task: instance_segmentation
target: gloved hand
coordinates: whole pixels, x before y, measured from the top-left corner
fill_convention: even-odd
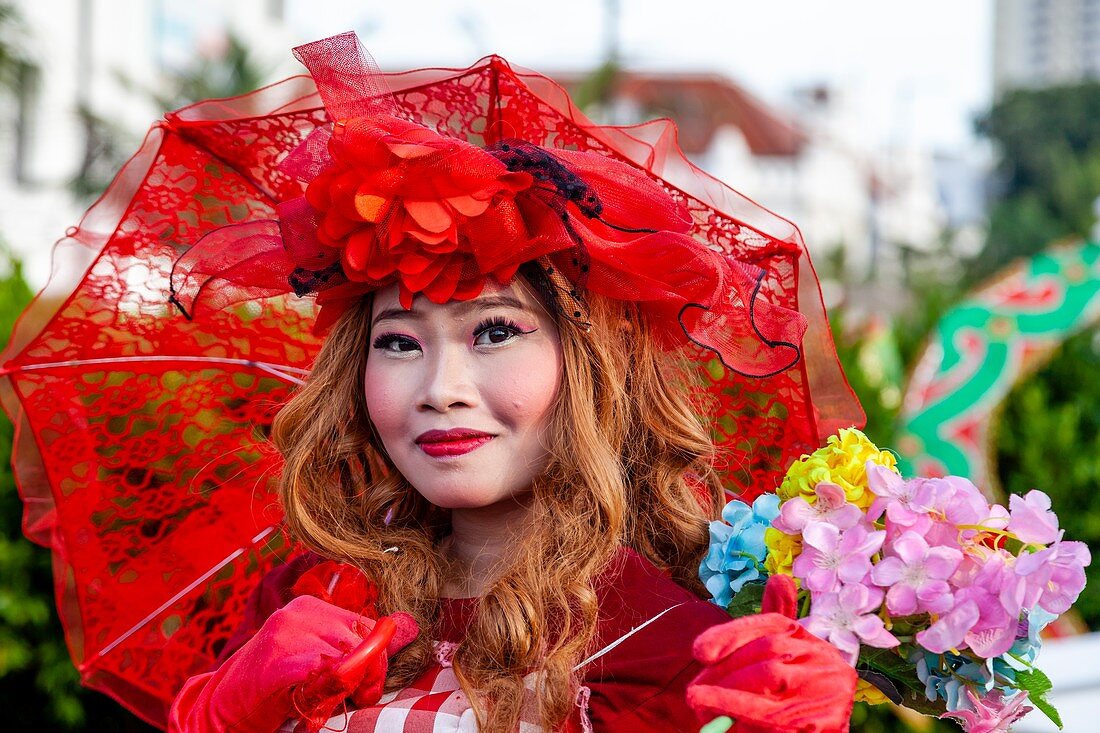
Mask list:
[[[687,701],[704,722],[719,716],[729,716],[735,720],[734,733],[845,733],[848,729],[858,675],[833,646],[810,633],[795,621],[796,593],[793,581],[789,576],[777,575],[768,579],[761,614],[742,617],[706,630],[694,642],[693,655],[705,668],[690,684],[687,691]]]
[[[373,704],[380,696],[390,656],[412,641],[419,631],[413,617],[400,612],[376,621],[308,595],[297,597],[270,616],[258,633],[215,671],[189,678],[173,703],[168,722],[169,733],[211,733],[229,731],[244,733],[272,733],[290,718],[301,717],[318,728],[344,697],[351,696],[358,706]],[[340,665],[350,656],[359,656],[349,664]]]

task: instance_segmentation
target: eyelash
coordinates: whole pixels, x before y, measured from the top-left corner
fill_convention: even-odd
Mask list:
[[[503,329],[510,332],[511,336],[524,335],[531,333],[538,329],[532,329],[526,332],[514,322],[502,316],[497,316],[485,320],[478,324],[473,333],[475,341],[484,333],[488,332],[495,329]],[[494,346],[498,344],[481,344],[488,346]]]
[[[524,330],[514,322],[502,316],[498,316],[483,320],[474,329],[472,334],[476,345],[493,347],[505,343],[511,339],[493,344],[476,344],[477,339],[483,334],[494,329],[502,329],[510,332],[511,337],[533,333],[536,329]],[[372,344],[375,349],[391,351],[395,353],[405,353],[418,349],[420,345],[415,339],[399,334],[384,334],[377,337]],[[410,349],[390,349],[395,344],[411,344],[416,348]]]

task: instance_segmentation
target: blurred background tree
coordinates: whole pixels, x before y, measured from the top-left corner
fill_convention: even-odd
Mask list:
[[[1000,156],[995,175],[995,196],[989,212],[989,225],[985,248],[967,267],[966,278],[970,285],[984,279],[1013,259],[1032,255],[1058,239],[1087,236],[1095,220],[1095,202],[1100,193],[1100,115],[1100,83],[1090,82],[1072,85],[1010,91],[977,121],[977,130],[995,144]]]

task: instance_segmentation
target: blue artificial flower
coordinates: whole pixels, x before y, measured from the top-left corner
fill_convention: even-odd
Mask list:
[[[968,656],[954,654],[949,652],[942,655],[917,648],[909,660],[915,664],[918,679],[925,684],[925,696],[929,701],[944,700],[947,711],[972,710],[972,704],[964,692],[969,687],[980,697],[984,697],[996,687],[1007,695],[1013,695],[1017,690],[1004,682],[1015,680],[1015,670],[1008,666],[1004,658],[987,659],[983,663]]]
[[[941,655],[917,648],[914,654],[916,658],[910,660],[915,664],[918,679],[925,684],[925,694],[928,701],[944,700],[948,711],[958,710],[961,703],[965,706],[964,683],[953,671],[963,663],[962,658],[948,653]]]
[[[1021,627],[1026,628],[1026,636],[1018,636],[1009,651],[1003,655],[991,660],[992,669],[999,680],[1007,680],[1015,685],[1017,671],[1031,668],[1042,646],[1041,631],[1059,616],[1037,606],[1025,614]],[[1011,689],[1006,693],[1011,694]]]
[[[1038,606],[1035,607],[1026,613],[1027,636],[1017,638],[1013,646],[1007,654],[1028,664],[1033,663],[1042,645],[1040,634],[1043,629],[1059,616],[1049,612]]]
[[[765,578],[763,564],[767,551],[764,541],[764,532],[779,514],[779,499],[776,494],[771,493],[762,495],[755,500],[751,508],[741,500],[731,500],[722,510],[722,521],[712,521],[709,526],[710,538],[709,550],[700,567],[700,576],[716,604],[726,608],[745,583]]]

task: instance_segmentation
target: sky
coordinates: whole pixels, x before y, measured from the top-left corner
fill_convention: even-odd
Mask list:
[[[910,144],[930,150],[956,152],[975,145],[972,118],[989,104],[992,86],[992,0],[928,0],[918,3],[860,0],[618,0],[620,55],[630,68],[722,73],[762,98],[782,108],[793,88],[825,83],[841,91],[851,110],[850,136],[875,144]],[[610,0],[405,0],[327,0],[323,14],[317,12],[317,0],[287,0],[287,23],[304,41],[354,29],[383,69],[432,65],[466,66],[487,53],[498,53],[513,63],[545,72],[591,68],[605,58]]]

